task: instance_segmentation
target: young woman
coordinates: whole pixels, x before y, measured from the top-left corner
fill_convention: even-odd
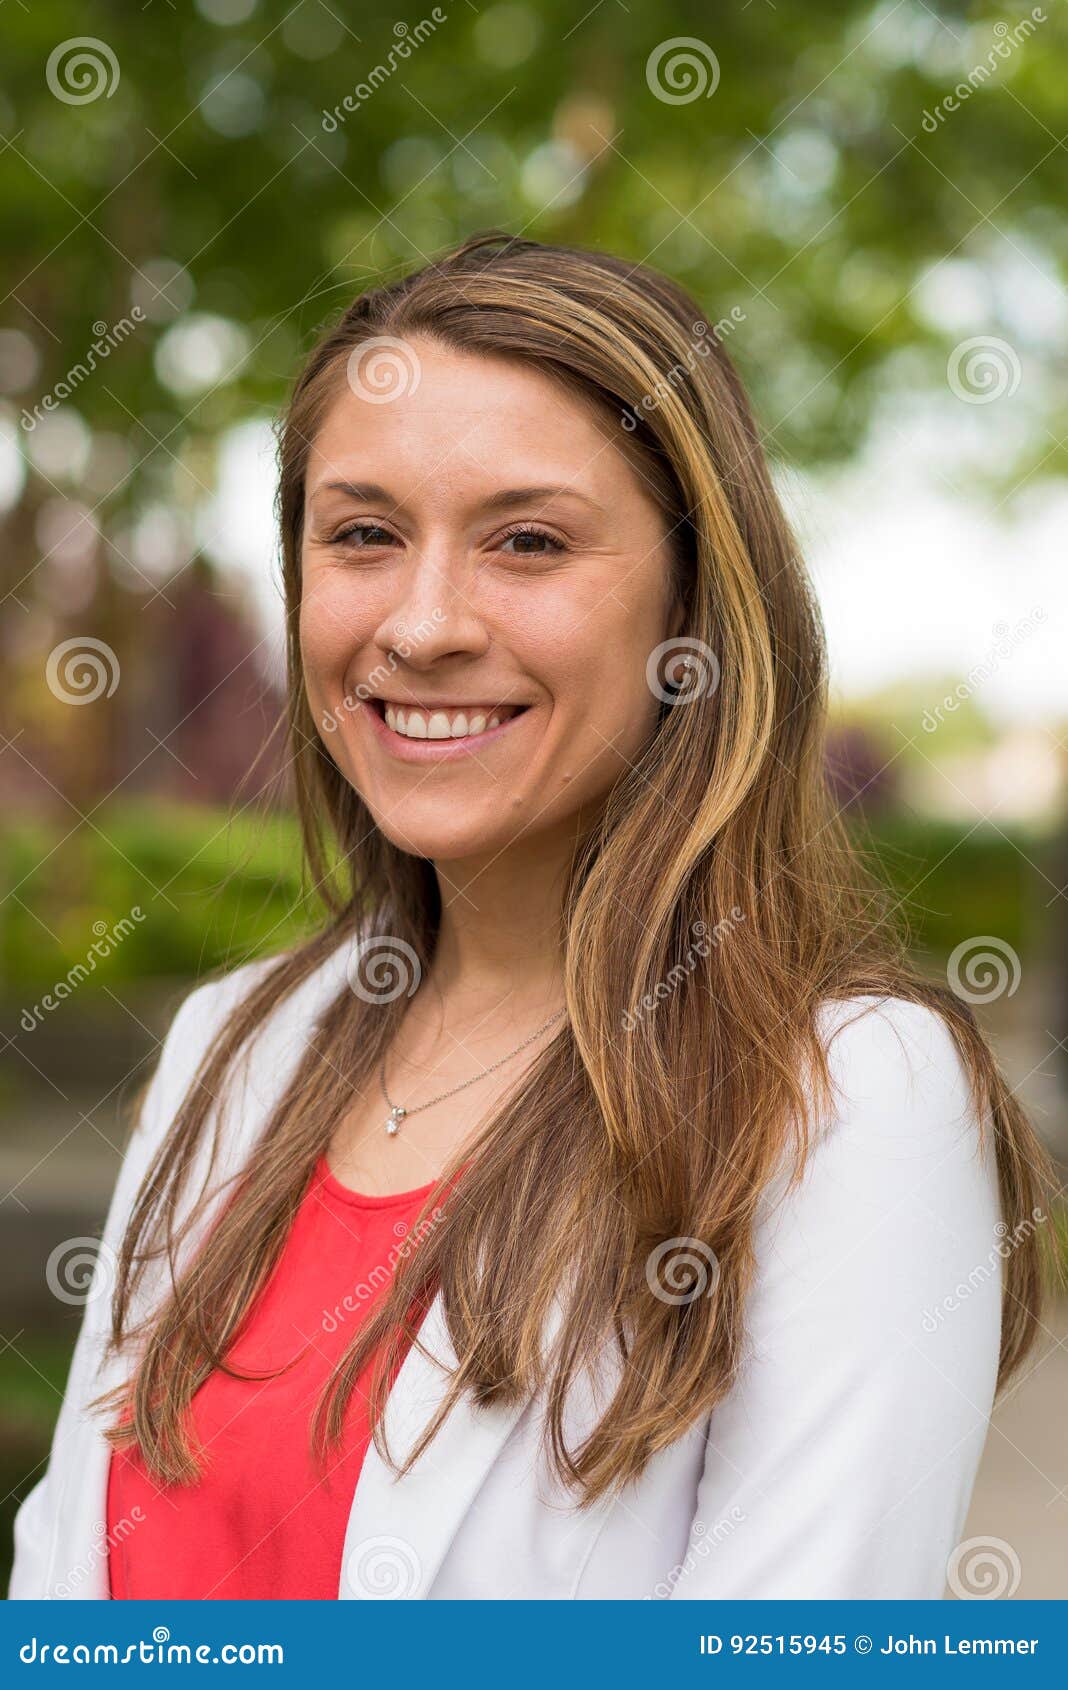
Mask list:
[[[292,766],[308,865],[329,917],[313,939],[194,989],[170,1026],[118,1184],[46,1476],[21,1507],[14,1596],[410,1598],[940,1597],[951,1574],[995,1391],[1021,1365],[1035,1334],[1040,1291],[1038,1231],[1049,1166],[963,1000],[911,973],[889,916],[854,855],[824,785],[825,679],[819,622],[737,374],[692,300],[662,276],[613,258],[490,234],[357,301],[307,361],[282,434],[280,499],[289,631]]]

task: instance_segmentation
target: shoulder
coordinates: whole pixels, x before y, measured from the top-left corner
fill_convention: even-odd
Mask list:
[[[738,1520],[727,1563],[709,1561],[702,1595],[781,1598],[941,1596],[949,1553],[960,1538],[996,1387],[1000,1344],[1002,1265],[996,1166],[971,1099],[967,1072],[945,1020],[931,1008],[896,998],[857,997],[821,1005],[819,1030],[826,1049],[833,1091],[798,1179],[777,1178],[762,1195],[738,1381],[711,1417],[701,1497],[701,1518]]]
[[[175,1011],[159,1048],[157,1065],[146,1101],[171,1096],[177,1090],[184,1091],[230,1016],[282,959],[280,954],[250,961],[216,978],[205,981],[190,990]]]
[[[948,1134],[956,1127],[980,1135],[967,1070],[946,1020],[928,1005],[900,998],[860,995],[826,1002],[820,1008],[817,1027],[826,1052],[834,1099],[830,1130],[847,1130],[851,1121],[877,1122],[905,1137],[917,1131],[927,1133],[939,1122]]]
[[[180,1003],[160,1044],[156,1066],[143,1102],[136,1134],[158,1141],[166,1132],[192,1082],[233,1015],[291,953],[283,951],[255,959],[194,987]],[[340,944],[299,984],[275,997],[241,1049],[240,1067],[256,1095],[266,1099],[292,1058],[303,1051],[316,1018],[344,982],[348,945]]]
[[[280,952],[269,956],[253,959],[235,968],[201,982],[189,991],[174,1014],[167,1036],[168,1041],[179,1028],[184,1036],[198,1039],[211,1036],[234,1010],[262,983],[263,979],[285,960],[287,953]]]
[[[953,1183],[963,1181],[981,1196],[994,1176],[993,1134],[974,1094],[968,1070],[945,1018],[928,1005],[894,997],[858,996],[821,1005],[820,1032],[826,1050],[832,1097],[816,1127],[810,1153],[814,1178],[822,1168],[855,1184],[865,1183],[874,1202],[880,1193],[921,1179],[933,1195],[944,1196]]]
[[[763,1240],[767,1261],[787,1262],[805,1277],[831,1272],[857,1276],[854,1288],[880,1286],[892,1275],[900,1287],[933,1295],[941,1279],[989,1253],[1000,1212],[994,1136],[973,1095],[967,1068],[945,1020],[929,1006],[897,998],[866,996],[821,1005],[820,1030],[826,1050],[833,1097],[813,1128],[801,1178],[792,1181],[785,1169],[765,1192]]]
[[[929,1395],[940,1378],[984,1407],[991,1401],[999,1348],[1001,1284],[1001,1206],[994,1138],[977,1112],[965,1066],[944,1019],[929,1007],[898,999],[855,999],[826,1006],[823,1019],[834,1098],[812,1135],[801,1175],[790,1180],[785,1171],[763,1192],[754,1240],[757,1268],[751,1312],[757,1353],[779,1354],[785,1346],[800,1368],[804,1352],[821,1355],[827,1379],[837,1374],[857,1384],[859,1368],[872,1382],[896,1368],[900,1379],[888,1392],[894,1401],[906,1376]]]

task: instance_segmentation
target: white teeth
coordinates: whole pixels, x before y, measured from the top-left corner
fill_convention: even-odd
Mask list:
[[[402,736],[417,739],[443,739],[475,736],[501,724],[502,716],[497,711],[487,718],[485,712],[476,712],[469,717],[465,710],[451,714],[441,709],[429,712],[415,708],[400,707],[387,703],[384,712],[387,725]]]

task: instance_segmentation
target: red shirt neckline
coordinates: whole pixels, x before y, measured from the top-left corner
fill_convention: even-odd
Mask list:
[[[397,1193],[373,1194],[359,1192],[342,1184],[330,1168],[326,1152],[320,1158],[315,1170],[314,1183],[323,1191],[337,1200],[360,1208],[379,1209],[396,1205],[407,1205],[430,1194],[439,1184],[439,1180],[433,1180],[422,1186]]]

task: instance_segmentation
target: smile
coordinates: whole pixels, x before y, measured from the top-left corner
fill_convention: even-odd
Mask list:
[[[472,702],[453,706],[423,706],[380,699],[368,699],[364,707],[376,736],[394,755],[406,761],[435,761],[449,758],[488,746],[511,728],[530,708],[526,705],[496,705]]]
[[[498,706],[470,705],[448,710],[441,708],[430,709],[409,705],[395,705],[388,701],[382,701],[385,721],[393,731],[411,739],[438,739],[459,738],[480,735],[517,715],[525,706]]]

